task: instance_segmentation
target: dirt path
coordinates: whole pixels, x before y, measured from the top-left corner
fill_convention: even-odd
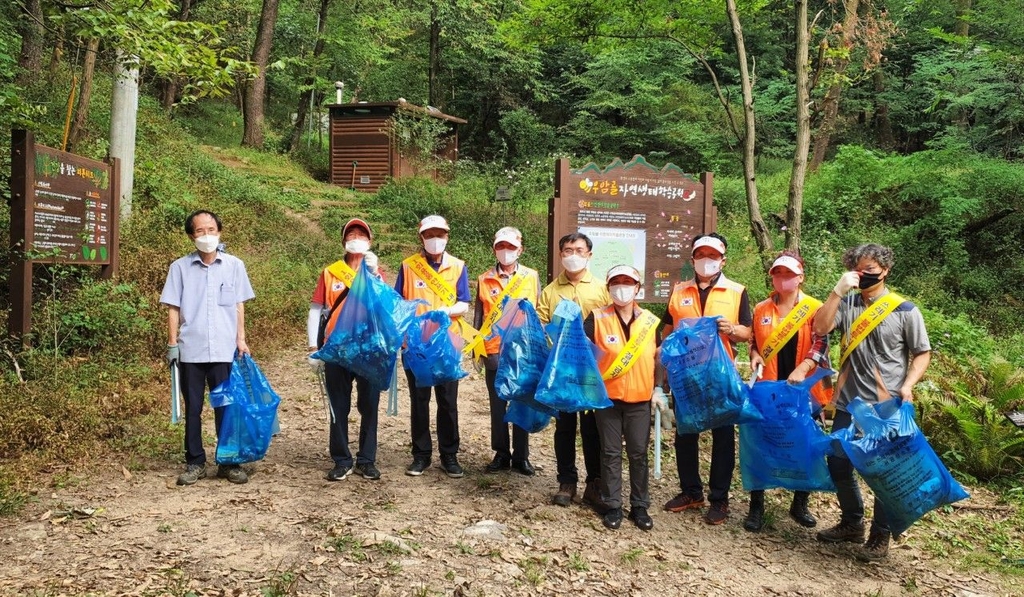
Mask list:
[[[376,482],[353,476],[336,484],[323,480],[327,468],[325,411],[299,346],[261,364],[282,397],[281,428],[265,461],[252,465],[250,483],[238,487],[211,477],[190,488],[176,488],[177,464],[155,462],[146,470],[129,473],[118,462],[89,471],[86,483],[45,494],[18,519],[0,518],[0,594],[273,595],[644,595],[997,595],[1024,593],[1020,580],[951,571],[949,564],[903,544],[884,565],[859,565],[846,548],[824,546],[786,517],[786,496],[769,494],[773,530],[754,536],[741,528],[746,496],[735,491],[732,518],[722,527],[707,527],[695,513],[668,514],[658,508],[676,492],[674,464],[667,460],[662,480],[652,480],[654,531],[645,534],[626,522],[618,532],[604,530],[597,517],[578,504],[566,509],[548,504],[555,485],[551,427],[531,439],[532,460],[541,470],[533,479],[514,474],[486,475],[481,471],[490,458],[486,394],[482,378],[474,374],[460,386],[461,461],[468,471],[464,479],[450,480],[436,466],[417,479],[402,474],[408,462],[408,399],[403,380],[399,417],[381,416],[378,465],[384,477]],[[833,496],[812,496],[812,509],[827,524],[838,518]],[[464,530],[486,519],[505,525],[502,536],[489,538],[466,535]],[[211,437],[213,417],[206,417]]]

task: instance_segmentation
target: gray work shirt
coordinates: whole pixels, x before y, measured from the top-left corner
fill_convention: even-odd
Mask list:
[[[180,308],[180,327],[178,341],[181,362],[200,363],[215,363],[232,362],[237,346],[237,305],[255,297],[243,262],[235,256],[220,252],[211,264],[205,265],[197,251],[172,262],[160,299],[160,303]]]
[[[846,406],[857,396],[869,402],[874,403],[898,396],[905,379],[912,357],[931,350],[930,344],[921,311],[907,299],[880,322],[853,351],[840,369],[838,381],[839,394],[836,403],[837,410],[846,411]],[[836,332],[847,334],[853,323],[867,308],[860,293],[842,298],[835,319]]]

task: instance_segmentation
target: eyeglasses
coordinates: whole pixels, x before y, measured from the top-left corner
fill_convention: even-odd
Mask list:
[[[573,256],[571,255],[575,254],[581,256],[586,256],[590,251],[586,248],[581,247],[576,249],[570,248],[565,248],[560,251],[561,255],[565,257]]]

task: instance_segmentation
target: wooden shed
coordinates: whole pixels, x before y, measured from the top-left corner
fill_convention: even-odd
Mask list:
[[[330,183],[368,192],[375,192],[390,178],[418,175],[430,175],[436,180],[440,175],[434,166],[422,164],[412,156],[402,155],[396,135],[391,134],[396,114],[427,118],[435,118],[446,123],[450,132],[436,154],[438,158],[455,161],[458,154],[458,138],[457,125],[466,124],[466,120],[440,112],[437,108],[416,106],[401,99],[394,102],[367,102],[336,104],[330,105]]]

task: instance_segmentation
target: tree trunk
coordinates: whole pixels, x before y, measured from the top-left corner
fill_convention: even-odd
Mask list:
[[[955,35],[966,38],[969,34],[969,21],[968,17],[972,8],[972,0],[955,0],[955,10],[956,22],[954,28]]]
[[[830,87],[822,101],[821,108],[822,116],[814,139],[813,156],[809,166],[811,171],[816,171],[823,162],[831,142],[839,112],[839,102],[843,86],[837,81]],[[841,43],[847,52],[851,51],[854,45],[854,37],[858,23],[859,0],[846,0],[844,4],[845,10]],[[849,57],[837,59],[835,70],[837,75],[842,75],[849,66]]]
[[[786,248],[798,251],[800,243],[803,195],[810,140],[809,87],[808,64],[808,13],[807,0],[795,0],[795,23],[796,45],[795,65],[796,77],[796,130],[795,149],[788,197],[785,239]]]
[[[266,73],[278,11],[279,0],[263,0],[261,15],[251,60],[255,65],[257,72],[256,76],[246,84],[243,105],[243,114],[244,128],[242,145],[255,148],[262,148],[264,144],[263,124],[265,111]]]
[[[874,72],[873,76],[875,104],[873,122],[875,133],[876,143],[881,147],[887,150],[892,150],[896,144],[889,115],[888,104],[878,100],[885,88],[885,82],[884,73],[879,69]]]
[[[164,81],[161,90],[161,104],[166,113],[170,114],[177,100],[177,94],[180,81],[178,77],[172,77]],[[191,7],[195,4],[193,0],[181,0],[180,8],[177,19],[178,21],[185,22],[189,21]]]
[[[79,92],[79,99],[74,117],[68,137],[67,151],[71,152],[77,143],[84,127],[88,114],[91,95],[93,78],[99,42],[99,38],[89,38],[83,62],[82,75]]]
[[[21,70],[18,76],[18,85],[24,85],[37,76],[41,68],[42,62],[44,36],[43,17],[41,0],[25,0],[22,6],[23,10],[18,23],[18,31],[21,36],[21,50],[19,55],[18,64]]]
[[[757,190],[755,172],[755,150],[756,134],[752,87],[753,85],[749,71],[742,28],[737,11],[735,0],[726,0],[726,9],[732,28],[739,66],[743,101],[744,122],[743,159],[744,184],[746,193],[751,230],[766,268],[770,265],[773,242],[761,215]]]
[[[439,17],[438,4],[437,0],[432,0],[431,5],[429,40],[428,88],[428,105],[440,108],[440,92],[437,82],[438,70],[439,72],[440,50],[439,39],[441,26]]]
[[[311,100],[314,96],[315,70],[317,61],[324,51],[325,45],[324,33],[331,0],[321,0],[317,29],[317,37],[312,56],[311,74],[304,81],[304,89],[299,98],[296,113],[296,121],[292,133],[289,146],[289,151],[294,152],[298,149]],[[317,126],[321,126],[318,121]]]

